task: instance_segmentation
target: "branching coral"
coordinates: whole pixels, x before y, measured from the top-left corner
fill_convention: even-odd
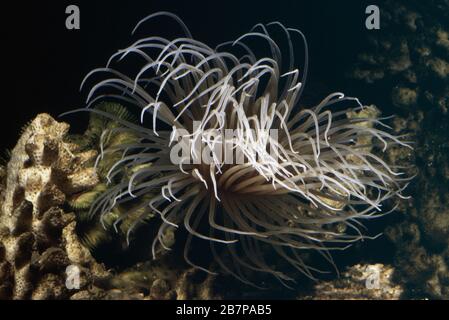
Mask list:
[[[298,104],[306,79],[308,59],[306,38],[299,30],[287,28],[278,22],[259,24],[235,41],[222,44],[214,49],[192,38],[187,28],[177,16],[164,12],[151,15],[140,22],[135,30],[148,21],[159,16],[172,17],[184,29],[186,36],[172,40],[156,36],[145,37],[111,56],[105,68],[95,69],[86,76],[83,85],[94,77],[106,76],[93,85],[88,95],[86,108],[74,111],[86,110],[118,122],[121,126],[104,131],[101,136],[102,148],[98,163],[110,154],[120,152],[123,156],[111,166],[106,176],[111,186],[92,203],[90,214],[104,217],[117,205],[144,199],[117,220],[115,226],[128,216],[139,213],[136,224],[152,212],[158,213],[162,222],[153,244],[153,256],[159,248],[170,249],[164,242],[166,231],[183,226],[188,232],[184,253],[185,260],[191,265],[207,272],[214,272],[194,262],[190,251],[193,239],[206,240],[216,263],[226,272],[249,284],[247,271],[258,271],[270,274],[285,284],[294,279],[274,266],[265,253],[269,250],[311,279],[320,270],[307,264],[301,257],[302,250],[313,250],[332,263],[329,250],[345,248],[352,243],[365,237],[360,230],[361,220],[386,214],[383,204],[384,200],[401,198],[408,178],[401,176],[400,168],[388,165],[375,151],[384,151],[392,145],[410,146],[401,138],[388,133],[389,127],[358,100],[333,92],[312,109],[300,108]],[[138,108],[140,115],[139,125],[90,106],[101,100],[115,100]],[[120,72],[115,66],[132,59],[133,55],[143,62],[142,66],[132,77]],[[303,71],[296,68],[294,39],[299,39],[305,46]],[[131,133],[137,141],[109,146],[108,142],[116,133]],[[252,40],[268,47],[269,54],[260,58],[251,47]],[[241,155],[240,161],[223,159],[223,150]],[[180,155],[173,150],[180,146],[188,150]],[[277,36],[286,44],[284,49],[274,40]],[[229,129],[233,135],[225,135]]]

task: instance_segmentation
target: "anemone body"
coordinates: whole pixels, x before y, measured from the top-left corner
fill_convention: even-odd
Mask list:
[[[95,200],[90,210],[90,214],[104,216],[117,205],[145,197],[145,201],[119,218],[117,224],[131,214],[139,213],[139,221],[151,212],[160,215],[161,225],[153,244],[153,256],[162,248],[170,249],[164,242],[164,234],[172,228],[185,228],[188,233],[184,251],[185,260],[194,267],[210,272],[209,268],[195,263],[191,253],[192,240],[199,239],[208,242],[212,256],[220,269],[248,283],[247,270],[269,273],[285,284],[295,279],[273,266],[279,258],[311,278],[320,270],[306,264],[301,257],[302,250],[314,250],[331,263],[330,249],[343,249],[352,243],[365,237],[359,230],[362,220],[384,214],[383,201],[400,198],[404,185],[397,168],[387,164],[374,150],[384,151],[393,145],[409,146],[402,139],[391,134],[376,113],[361,104],[358,99],[346,97],[341,93],[332,93],[312,108],[300,108],[298,104],[307,74],[307,44],[302,33],[276,22],[265,25],[260,24],[236,40],[214,48],[194,39],[180,19],[170,13],[157,13],[141,21],[136,28],[154,18],[164,16],[175,19],[185,31],[186,36],[171,40],[156,36],[144,37],[112,56],[105,67],[93,70],[83,82],[102,76],[90,89],[86,109],[120,123],[118,127],[103,132],[100,161],[110,153],[122,152],[122,157],[112,165],[106,176],[111,183],[107,191]],[[90,106],[99,101],[112,99],[138,109],[141,123],[132,123]],[[116,133],[130,132],[137,141],[108,147],[108,141]],[[244,158],[239,163],[225,162],[220,150],[228,144]],[[188,150],[178,162],[173,161],[173,146],[183,139],[188,139]],[[294,60],[296,39],[303,43],[305,59],[302,70],[297,69]],[[140,62],[139,70],[132,75],[125,75],[118,68],[132,58]],[[268,54],[260,57],[251,48],[250,41],[258,41],[268,48]],[[273,32],[286,44],[283,49],[274,39]],[[209,162],[202,158],[204,148],[208,150]],[[232,130],[232,137],[219,135],[227,130]],[[276,131],[276,138],[270,135],[271,129]]]

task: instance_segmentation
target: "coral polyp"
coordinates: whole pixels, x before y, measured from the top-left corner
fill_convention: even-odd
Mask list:
[[[305,36],[298,30],[285,27],[280,23],[259,24],[238,39],[213,48],[192,38],[187,28],[177,16],[164,12],[151,15],[140,22],[135,29],[155,18],[164,16],[175,19],[185,32],[185,36],[171,40],[156,36],[145,37],[112,55],[105,67],[96,69],[88,74],[82,85],[99,78],[89,91],[86,108],[76,110],[86,110],[120,124],[101,133],[101,149],[97,165],[111,154],[120,154],[105,174],[110,186],[91,204],[90,215],[105,217],[119,204],[138,203],[115,220],[116,227],[128,217],[134,216],[135,225],[129,227],[129,237],[137,224],[151,214],[158,214],[162,223],[152,246],[154,258],[161,249],[171,249],[164,241],[166,233],[176,228],[188,231],[183,251],[186,263],[210,273],[222,270],[246,283],[252,283],[250,273],[254,271],[270,274],[285,284],[296,279],[275,265],[280,259],[312,279],[319,270],[302,259],[302,251],[315,251],[332,264],[330,250],[343,249],[366,236],[361,233],[361,221],[387,214],[384,201],[400,199],[409,179],[395,166],[384,161],[380,154],[393,146],[411,148],[403,137],[393,135],[375,108],[365,106],[356,98],[347,97],[341,93],[333,93],[311,108],[301,107],[299,101],[306,81],[308,58]],[[137,108],[140,121],[133,122],[92,106],[103,100],[120,102],[130,109]],[[205,241],[218,268],[213,269],[196,261],[193,240]],[[297,41],[306,49],[300,54],[305,58],[301,70],[295,66],[296,46]],[[118,134],[127,134],[134,138],[113,144],[109,143]],[[224,158],[223,150],[241,155],[240,160]],[[129,72],[137,61],[141,65],[136,72]],[[257,53],[265,45],[268,53],[261,56]],[[173,149],[180,146],[183,152],[181,156]],[[128,63],[128,72],[120,71]]]

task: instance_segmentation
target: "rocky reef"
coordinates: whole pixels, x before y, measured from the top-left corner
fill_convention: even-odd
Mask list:
[[[303,299],[326,300],[399,300],[403,292],[402,286],[394,282],[393,278],[394,270],[393,266],[384,265],[379,263],[370,265],[359,264],[352,266],[345,271],[340,278],[332,281],[324,281],[316,284],[313,289],[314,295],[302,297],[299,298]]]
[[[411,135],[415,143],[414,161],[419,173],[409,189],[413,199],[399,209],[403,212],[401,222],[387,228],[386,235],[395,244],[396,252],[394,257],[395,277],[406,289],[404,297],[449,299],[449,199],[447,190],[449,186],[449,141],[447,134],[449,127],[449,23],[449,1],[441,0],[425,1],[386,1],[381,5],[382,25],[380,32],[370,34],[365,53],[359,54],[358,63],[349,76],[358,82],[362,81],[366,83],[363,87],[372,92],[384,92],[377,97],[376,103],[386,108],[388,112],[401,115],[394,120],[397,131]],[[390,154],[393,158],[398,155]]]

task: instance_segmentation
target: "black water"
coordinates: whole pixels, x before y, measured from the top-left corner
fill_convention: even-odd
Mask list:
[[[48,112],[55,116],[65,111],[81,106],[86,96],[86,92],[79,93],[78,89],[82,79],[92,68],[102,66],[115,51],[130,44],[132,29],[139,20],[151,13],[163,10],[178,14],[189,27],[194,37],[212,46],[225,41],[232,40],[260,22],[279,21],[288,26],[302,30],[308,38],[310,54],[309,78],[311,83],[317,83],[325,93],[343,90],[349,95],[359,93],[346,86],[343,77],[346,67],[352,64],[365,36],[369,31],[364,28],[366,1],[345,1],[345,6],[334,1],[234,1],[106,1],[70,1],[17,3],[8,6],[4,12],[1,31],[4,58],[3,78],[8,80],[3,90],[5,99],[2,108],[10,113],[11,117],[1,117],[1,126],[6,134],[2,140],[2,148],[12,148],[20,128],[38,112]],[[79,4],[81,15],[81,30],[66,30],[65,25],[65,10],[68,4]],[[175,24],[161,20],[160,23],[151,23],[141,34],[150,34],[179,35],[180,31]],[[305,93],[317,100],[322,97],[311,86]]]

